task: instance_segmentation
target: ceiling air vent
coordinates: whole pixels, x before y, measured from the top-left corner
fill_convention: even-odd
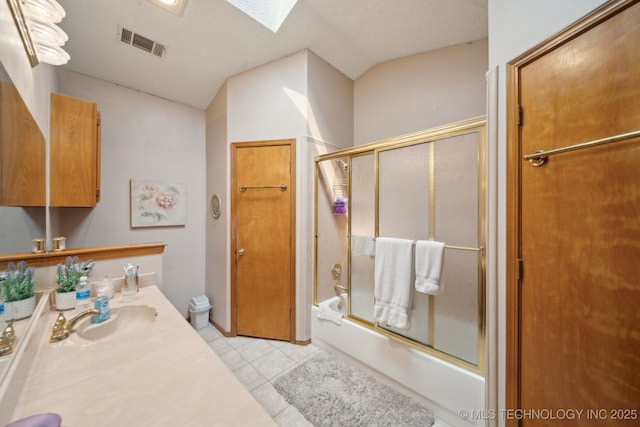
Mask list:
[[[123,43],[130,46],[135,47],[148,53],[161,58],[166,53],[166,46],[132,31],[128,29],[119,26],[118,29],[119,40]]]

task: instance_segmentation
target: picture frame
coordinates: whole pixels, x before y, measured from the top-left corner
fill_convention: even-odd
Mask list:
[[[130,179],[130,222],[132,228],[149,227],[165,227],[186,226],[186,185],[182,183],[167,183],[151,180],[144,180]]]

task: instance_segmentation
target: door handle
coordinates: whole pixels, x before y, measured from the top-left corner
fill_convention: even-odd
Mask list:
[[[245,248],[240,248],[236,249],[236,255],[242,256],[243,255],[245,250],[243,249]]]

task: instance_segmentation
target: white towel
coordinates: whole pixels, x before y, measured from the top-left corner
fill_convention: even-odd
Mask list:
[[[375,254],[375,242],[373,236],[351,235],[351,256],[367,256],[373,258]]]
[[[409,324],[408,312],[411,305],[411,294],[412,288],[411,284],[413,261],[412,257],[413,249],[413,240],[380,237],[375,240],[375,261],[374,294],[375,298],[374,311],[374,320],[382,325],[408,330]]]
[[[333,310],[330,306],[333,299],[329,299],[319,303],[318,308],[318,318],[321,319],[331,321],[337,325],[341,325],[341,319],[343,318],[343,314]]]
[[[444,254],[444,243],[435,241],[430,241],[420,240],[416,242],[415,261],[415,285],[416,291],[427,294],[436,295],[442,293],[443,289],[441,281],[441,277]]]

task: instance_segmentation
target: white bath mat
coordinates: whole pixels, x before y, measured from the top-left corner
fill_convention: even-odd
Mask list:
[[[302,364],[274,380],[274,386],[279,393],[316,427],[351,427],[364,426],[395,427],[399,426],[408,427],[414,426],[419,427],[431,426],[435,419],[431,412],[408,397],[360,370],[346,363],[336,356],[324,351],[320,351]]]

